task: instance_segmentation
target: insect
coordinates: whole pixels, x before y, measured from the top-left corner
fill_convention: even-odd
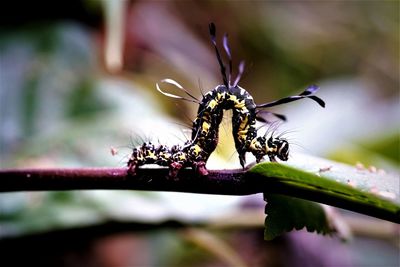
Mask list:
[[[228,73],[216,43],[216,28],[212,22],[209,26],[209,31],[221,72],[223,84],[206,93],[200,101],[173,79],[165,79],[160,82],[172,84],[187,94],[189,98],[175,95],[162,91],[157,83],[156,86],[157,90],[167,96],[197,103],[199,106],[196,118],[193,123],[191,139],[182,146],[175,146],[170,149],[162,145],[155,147],[149,143],[145,143],[140,148],[135,148],[128,163],[130,170],[135,170],[137,166],[154,163],[163,166],[170,166],[170,176],[174,177],[182,167],[190,166],[201,175],[207,175],[206,163],[211,153],[215,150],[218,143],[218,133],[224,110],[232,110],[232,132],[235,144],[235,148],[238,153],[240,164],[244,168],[246,162],[245,154],[250,151],[255,157],[258,164],[266,155],[272,161],[276,161],[276,157],[284,161],[288,160],[289,150],[289,143],[283,138],[271,136],[267,139],[267,135],[257,136],[256,120],[266,122],[262,115],[271,114],[285,121],[285,116],[264,110],[264,109],[306,98],[310,98],[324,108],[325,102],[313,94],[320,88],[315,85],[310,86],[304,91],[298,95],[291,96],[267,103],[256,105],[253,98],[248,91],[238,85],[244,70],[244,61],[240,62],[237,76],[232,83],[233,64],[227,34],[223,38],[223,47],[228,59]]]

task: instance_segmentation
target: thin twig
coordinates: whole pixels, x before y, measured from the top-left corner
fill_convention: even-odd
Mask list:
[[[308,188],[298,188],[277,178],[271,179],[240,170],[226,170],[210,171],[208,176],[200,177],[196,176],[192,170],[182,169],[176,179],[168,178],[168,169],[164,168],[150,169],[145,168],[139,169],[136,176],[129,176],[126,168],[79,168],[75,169],[6,169],[0,170],[0,192],[33,191],[73,190],[88,189],[109,189],[132,190],[163,191],[228,195],[246,195],[260,193],[277,193],[318,202],[354,211],[393,222],[400,223],[400,215],[373,205],[367,202],[363,203],[354,201]]]
[[[221,171],[210,171],[210,175],[203,177],[194,176],[193,170],[181,170],[178,177],[175,179],[168,178],[168,170],[160,168],[154,169],[139,169],[136,176],[132,176],[128,175],[127,168],[78,168],[74,169],[6,169],[0,170],[0,192],[25,191],[69,190],[90,189],[117,189],[134,190],[167,191],[213,194],[236,195],[245,195],[263,192],[247,179],[244,179],[245,172],[237,170]]]

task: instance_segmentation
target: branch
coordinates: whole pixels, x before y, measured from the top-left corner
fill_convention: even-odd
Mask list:
[[[6,169],[0,170],[0,192],[31,191],[66,190],[99,189],[143,190],[154,191],[170,191],[192,193],[231,195],[246,195],[260,193],[277,193],[319,202],[372,216],[394,222],[400,223],[399,215],[390,211],[366,202],[362,203],[353,201],[333,195],[328,195],[323,192],[309,188],[300,188],[275,177],[269,178],[240,170],[227,170],[209,171],[209,176],[199,177],[195,176],[193,171],[187,169],[181,170],[176,180],[168,178],[168,169],[139,169],[136,176],[132,177],[127,174],[127,168],[79,168],[75,169]]]
[[[258,189],[255,183],[245,178],[245,172],[240,170],[218,171],[210,171],[210,175],[203,177],[195,177],[193,171],[185,169],[180,171],[178,176],[175,180],[168,178],[168,169],[163,169],[159,168],[153,169],[146,168],[137,170],[137,176],[131,176],[127,174],[127,168],[78,168],[76,169],[7,169],[0,170],[0,192],[25,191],[69,190],[92,189],[114,189],[137,190],[160,191],[168,191],[196,193],[232,195],[245,195],[263,192]]]

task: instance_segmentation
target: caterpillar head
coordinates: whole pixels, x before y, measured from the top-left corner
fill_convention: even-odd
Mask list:
[[[277,157],[283,161],[287,161],[289,154],[289,144],[287,140],[282,138],[276,137],[276,138],[271,136],[268,140],[264,135],[255,139],[251,142],[249,147],[251,151],[256,158],[257,162],[260,162],[266,154],[272,163],[276,161],[275,157]]]
[[[268,140],[267,145],[269,150],[268,154],[270,158],[276,156],[281,160],[283,161],[287,161],[288,160],[289,152],[289,144],[287,140],[282,138],[276,137],[278,138],[270,137]]]

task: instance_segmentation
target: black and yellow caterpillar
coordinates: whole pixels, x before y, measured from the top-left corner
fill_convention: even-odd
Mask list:
[[[155,146],[150,143],[145,143],[141,146],[134,149],[128,164],[130,171],[134,174],[137,167],[146,164],[157,164],[161,166],[170,166],[170,177],[175,177],[180,169],[184,167],[191,167],[201,175],[206,175],[207,171],[205,167],[207,160],[218,144],[218,133],[224,110],[232,110],[232,132],[236,150],[239,155],[240,164],[244,169],[245,161],[245,154],[250,151],[259,163],[267,155],[271,161],[276,161],[276,157],[284,161],[288,160],[289,148],[289,143],[283,138],[271,136],[267,139],[267,135],[257,136],[256,120],[264,121],[261,115],[269,112],[262,109],[306,98],[316,101],[320,106],[325,107],[324,101],[313,94],[318,90],[318,86],[312,85],[300,94],[280,99],[272,102],[256,105],[251,95],[243,88],[238,85],[244,69],[244,62],[239,63],[239,72],[233,84],[231,80],[232,74],[232,58],[226,34],[223,39],[223,46],[229,61],[229,69],[228,76],[216,42],[216,26],[211,22],[209,29],[211,40],[215,49],[223,80],[223,85],[219,85],[204,95],[201,101],[197,99],[175,81],[168,79],[162,81],[176,86],[192,98],[187,98],[166,93],[161,90],[158,84],[156,86],[159,91],[167,96],[195,102],[199,104],[197,116],[193,123],[191,139],[182,146],[174,146],[169,148],[164,145]],[[282,120],[286,119],[283,115],[272,113]]]

